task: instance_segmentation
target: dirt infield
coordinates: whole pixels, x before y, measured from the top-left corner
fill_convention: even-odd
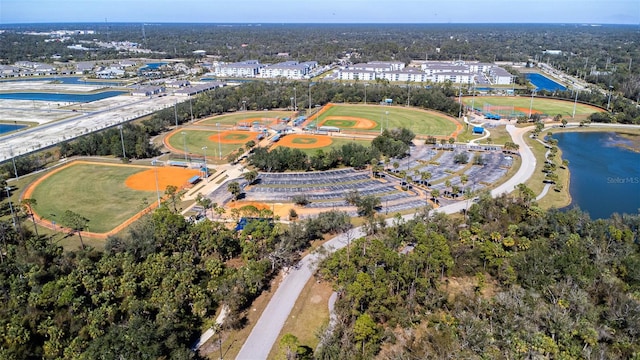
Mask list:
[[[244,144],[247,142],[252,140],[255,141],[257,140],[258,132],[244,131],[240,131],[228,130],[219,134],[210,135],[209,140],[217,143],[219,139],[221,144]]]
[[[185,169],[177,167],[160,167],[156,168],[152,168],[128,177],[125,181],[125,185],[131,189],[141,191],[156,191],[156,172],[157,170],[158,188],[163,194],[167,186],[172,185],[179,188],[185,185],[190,178],[200,174],[199,170],[189,169]]]
[[[332,121],[341,120],[352,121],[356,124],[348,128],[357,129],[366,130],[375,128],[378,124],[374,121],[367,119],[358,117],[348,116],[326,116],[323,120],[319,126],[323,126],[327,121]]]
[[[285,136],[278,141],[277,146],[283,146],[291,148],[305,149],[309,149],[322,148],[327,147],[331,145],[333,141],[329,136],[321,135],[299,135],[294,134]]]
[[[513,107],[514,111],[520,112],[526,114],[528,114],[530,110],[528,108],[520,107]],[[534,114],[543,114],[542,111],[531,109],[531,113]]]

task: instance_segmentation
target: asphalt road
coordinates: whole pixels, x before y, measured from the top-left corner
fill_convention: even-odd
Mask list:
[[[316,270],[321,257],[317,251],[303,258],[298,265],[287,274],[275,293],[240,350],[237,359],[243,360],[266,359],[274,344],[277,340],[281,330],[304,286],[309,281]],[[522,160],[521,166],[514,176],[501,185],[491,191],[492,196],[496,196],[513,191],[517,185],[524,182],[531,177],[535,169],[536,161],[533,153],[524,141],[523,136],[532,127],[524,128],[517,128],[512,125],[507,125],[507,130],[519,148]],[[358,227],[344,234],[339,235],[326,242],[322,247],[328,251],[332,252],[347,245],[349,241],[356,239],[365,235],[362,228]],[[435,211],[449,214],[459,212],[468,205],[468,201],[462,201],[439,208]],[[414,215],[406,215],[404,219],[411,219]],[[388,223],[394,220],[389,219]]]

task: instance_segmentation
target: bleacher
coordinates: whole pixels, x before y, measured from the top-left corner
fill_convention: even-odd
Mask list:
[[[198,175],[195,175],[188,179],[189,184],[194,185],[200,181],[201,179],[202,178]]]

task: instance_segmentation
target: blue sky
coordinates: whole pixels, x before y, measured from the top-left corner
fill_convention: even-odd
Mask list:
[[[0,23],[89,22],[147,22],[261,23],[591,23],[614,24],[640,24],[640,0],[436,0],[231,0],[0,0]]]

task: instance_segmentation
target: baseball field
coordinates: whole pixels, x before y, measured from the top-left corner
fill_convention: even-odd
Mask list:
[[[315,154],[319,149],[323,149],[328,152],[332,148],[337,148],[347,143],[355,142],[356,143],[367,147],[370,146],[371,140],[365,139],[346,137],[329,136],[325,135],[297,134],[292,134],[282,137],[274,146],[279,146],[299,149],[308,154],[311,155]]]
[[[249,127],[252,123],[257,122],[261,124],[261,126],[266,126],[273,125],[278,119],[287,118],[292,118],[296,113],[289,111],[269,111],[243,111],[211,117],[198,122],[196,123],[199,125],[214,125],[219,124],[223,126],[232,126],[249,124]]]
[[[205,150],[209,160],[214,161],[220,157],[220,150],[222,159],[232,152],[245,145],[247,142],[252,140],[257,142],[258,132],[246,131],[228,130],[219,132],[214,131],[187,129],[181,129],[171,133],[166,136],[164,141],[166,146],[174,153],[179,154],[193,154],[199,156],[204,156]],[[207,149],[203,149],[206,145]]]
[[[74,161],[47,174],[29,186],[25,191],[23,198],[34,198],[37,202],[34,211],[37,217],[51,227],[65,226],[64,213],[68,209],[88,219],[88,236],[105,237],[120,230],[157,204],[156,188],[162,197],[168,184],[180,187],[187,185],[188,178],[199,174],[199,170],[159,166],[158,167]]]
[[[382,129],[403,127],[411,130],[418,135],[449,136],[453,136],[459,126],[458,122],[452,118],[440,113],[413,108],[408,108],[392,106],[370,105],[346,105],[328,104],[317,115],[311,117],[304,125],[313,129],[322,126],[329,126],[336,127],[346,131],[368,132],[373,133],[378,132]]]
[[[498,113],[509,112],[512,108],[515,113],[528,116],[530,108],[533,114],[537,113],[553,117],[559,114],[566,119],[570,119],[573,113],[574,101],[568,101],[535,97],[533,98],[525,96],[476,96],[474,97],[463,97],[463,103],[468,106],[473,105],[474,108],[483,112],[494,112]],[[588,105],[576,103],[575,110],[575,120],[579,121],[587,118],[590,114],[603,111],[602,109]]]

